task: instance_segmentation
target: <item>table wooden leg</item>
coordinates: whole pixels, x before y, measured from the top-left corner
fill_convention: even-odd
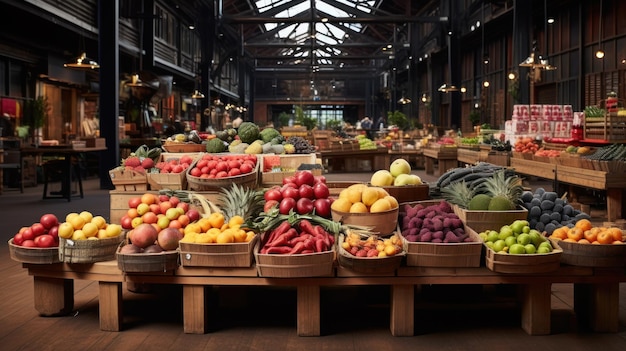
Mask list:
[[[414,336],[414,285],[393,285],[391,288],[391,303],[390,301],[391,310],[390,317],[391,315],[390,326],[391,332],[393,336]]]
[[[523,286],[522,315],[522,328],[530,335],[546,335],[550,334],[551,326],[551,283],[539,283],[537,284],[529,284]]]
[[[183,285],[183,310],[184,332],[190,334],[203,334],[207,332],[207,320],[206,305],[206,287],[202,285]]]
[[[610,223],[617,219],[621,218],[622,212],[622,199],[623,189],[617,188],[609,188],[606,193],[607,197],[607,219]]]
[[[425,157],[424,159],[425,165],[425,170],[426,174],[430,174],[430,175],[434,174],[434,159],[433,159],[429,157]]]
[[[449,170],[458,166],[458,162],[455,160],[439,160],[438,165],[438,175],[441,176]]]
[[[34,276],[34,299],[35,309],[43,316],[57,316],[69,314],[73,310],[74,300],[74,289],[73,280],[69,279],[42,277]]]
[[[297,332],[298,336],[320,336],[320,286],[316,285],[297,286]]]
[[[601,284],[574,284],[574,308],[578,320],[586,322],[593,332],[618,332],[619,328],[619,283],[605,283]]]
[[[123,309],[122,286],[122,282],[107,282],[101,281],[99,284],[99,303],[100,325],[100,329],[104,331],[120,331],[123,323]]]

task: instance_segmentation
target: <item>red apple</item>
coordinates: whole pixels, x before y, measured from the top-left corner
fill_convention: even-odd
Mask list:
[[[282,200],[282,196],[283,198],[281,191],[277,188],[274,187],[269,189],[264,193],[264,197],[265,201],[275,200],[278,201]]]
[[[34,241],[35,240],[24,240],[24,242],[22,244],[23,247],[36,247],[36,245]]]
[[[180,201],[180,199],[176,196],[171,196],[169,200],[173,207],[177,207],[176,206]]]
[[[51,235],[52,236],[58,241],[58,225],[56,225],[49,229],[47,234]]]
[[[283,178],[282,183],[284,185],[290,183],[294,183],[295,185],[295,176],[288,176]]]
[[[29,240],[33,240],[36,236],[31,228],[30,227],[26,229],[22,232],[22,234],[24,241]]]
[[[126,215],[125,215],[121,218],[120,223],[123,229],[132,229],[132,218],[131,218]]]
[[[157,239],[158,235],[158,231],[153,225],[145,223],[141,223],[137,227],[133,229],[132,238],[132,243],[137,246],[141,248],[145,248],[155,243]]]
[[[287,187],[282,191],[282,195],[283,199],[286,198],[291,198],[295,200],[299,199],[300,198],[299,191],[297,188],[291,187]]]
[[[329,218],[331,217],[331,207],[330,209],[331,204],[329,199],[327,198],[319,198],[315,200],[313,204],[315,209],[315,213],[320,216],[322,217]]]
[[[300,198],[305,198],[314,199],[315,195],[314,194],[314,190],[312,186],[307,184],[302,184],[298,189]]]
[[[178,208],[182,208],[185,213],[189,210],[189,203],[180,201],[176,206]]]
[[[303,198],[298,199],[296,205],[296,210],[298,214],[307,214],[313,212],[314,207],[313,202],[310,198],[303,197]]]
[[[288,197],[284,197],[281,201],[279,205],[279,212],[282,214],[289,214],[290,211],[295,208],[296,204],[296,200],[294,198]]]
[[[45,229],[49,229],[56,225],[58,225],[58,219],[56,215],[52,214],[45,214],[40,217],[40,222],[44,227]]]
[[[14,235],[13,240],[13,244],[20,246],[22,245],[25,239],[23,237],[22,233],[18,233]]]
[[[38,236],[45,234],[46,230],[46,228],[40,223],[34,223],[30,227],[35,237]]]
[[[186,213],[186,214],[191,222],[195,222],[199,220],[200,219],[200,215],[198,210],[193,208],[189,208],[189,209]]]
[[[157,236],[157,241],[159,246],[164,250],[174,250],[178,248],[179,242],[182,239],[183,235],[177,228],[168,227],[160,231]]]
[[[315,181],[315,179],[311,171],[297,171],[295,175],[294,176],[296,185],[299,187],[305,184],[312,186],[314,185]]]
[[[319,182],[313,186],[314,197],[317,199],[321,199],[328,198],[330,192],[327,185],[325,183]]]
[[[44,234],[42,235],[37,237],[35,242],[38,247],[47,248],[57,246],[57,245],[56,241],[54,237],[48,234]]]
[[[142,201],[141,202],[141,197],[133,197],[128,200],[129,209],[130,208],[137,208],[137,207]]]

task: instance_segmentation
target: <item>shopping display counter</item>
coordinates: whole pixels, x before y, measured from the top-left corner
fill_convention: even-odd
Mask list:
[[[574,283],[574,311],[581,321],[588,321],[590,329],[596,332],[617,332],[619,328],[619,282],[626,282],[626,272],[624,268],[600,268],[563,266],[551,273],[511,274],[495,273],[485,267],[467,268],[433,267],[402,267],[386,275],[360,274],[340,266],[335,269],[332,276],[304,278],[269,278],[259,277],[255,266],[243,268],[220,268],[180,267],[173,272],[161,273],[139,273],[125,274],[118,269],[116,260],[90,264],[22,264],[34,280],[34,293],[35,308],[44,316],[69,314],[73,309],[74,296],[73,279],[99,281],[99,305],[100,329],[107,331],[123,331],[122,287],[124,283],[155,284],[178,284],[183,286],[183,327],[185,333],[203,334],[207,332],[208,318],[220,318],[210,312],[206,303],[207,288],[214,286],[292,286],[297,288],[297,332],[299,336],[320,336],[320,311],[323,307],[320,297],[320,286],[349,286],[388,285],[391,289],[390,302],[390,330],[393,336],[414,336],[415,319],[428,316],[415,316],[415,287],[424,284],[440,285],[459,284],[511,284],[520,286],[521,328],[530,335],[550,335],[551,315],[551,285],[555,283]]]

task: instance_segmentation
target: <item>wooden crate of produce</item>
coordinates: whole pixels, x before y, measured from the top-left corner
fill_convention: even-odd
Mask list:
[[[126,169],[123,167],[118,167],[109,171],[109,175],[113,184],[117,190],[133,191],[140,190],[148,190],[148,185],[147,176],[145,172],[139,172],[132,169]]]
[[[465,230],[470,236],[471,242],[451,243],[410,242],[403,238],[407,252],[406,261],[406,266],[433,267],[479,267],[481,262],[483,242],[475,231],[465,225]]]
[[[486,211],[470,210],[462,208],[457,205],[452,205],[453,209],[456,215],[468,226],[479,233],[486,230],[499,230],[504,225],[510,224],[516,220],[526,220],[528,216],[528,210],[522,206],[515,210],[501,211]]]
[[[202,244],[179,242],[180,255],[180,262],[182,267],[251,267],[253,262],[253,249],[258,240],[258,234],[254,239],[249,242],[233,243],[216,243]]]
[[[25,247],[17,245],[13,243],[13,237],[8,242],[10,258],[17,262],[39,264],[47,264],[58,263],[60,262],[59,258],[58,247],[43,248],[35,247]]]
[[[587,244],[563,241],[562,240],[557,242],[563,251],[561,258],[562,263],[575,266],[594,267],[621,267],[626,266],[626,244]]]
[[[326,276],[332,276],[333,272],[335,257],[335,250],[328,251],[317,253],[285,255],[287,254],[263,254],[259,253],[260,248],[258,243],[254,248],[254,253],[258,275],[262,277],[291,278]]]
[[[542,178],[550,179],[554,179],[556,175],[556,164],[549,163],[543,162],[539,162],[532,160],[516,158],[512,158],[510,161],[510,167],[514,169],[518,173],[536,176]]]
[[[179,267],[179,250],[173,250],[165,251],[158,253],[145,253],[127,254],[119,252],[125,244],[124,242],[120,244],[116,253],[116,257],[119,269],[124,272],[158,272],[171,274]]]
[[[298,168],[302,165],[319,165],[319,167],[311,170],[315,175],[322,175],[321,159],[317,158],[316,154],[313,153],[309,154],[262,155],[260,159],[262,166],[261,183],[268,185],[282,184],[283,179],[288,176],[294,175]]]
[[[498,273],[521,274],[528,274],[552,272],[558,270],[560,266],[563,251],[557,243],[551,240],[553,251],[549,253],[541,254],[525,254],[519,255],[504,253],[499,253],[490,248],[485,244],[483,244],[486,252],[485,259],[485,263],[488,269]]]
[[[379,257],[356,257],[344,249],[340,244],[344,242],[345,238],[344,234],[341,234],[338,239],[337,251],[337,260],[339,265],[354,272],[369,274],[382,274],[387,273],[393,275],[397,269],[401,266],[403,260],[406,255],[406,251],[403,246],[403,251],[393,256]],[[400,236],[397,232],[396,235]]]
[[[596,139],[603,140],[607,142],[617,142],[621,143],[626,142],[626,116],[621,116],[616,112],[611,112],[602,117],[585,117],[584,128],[584,139]]]

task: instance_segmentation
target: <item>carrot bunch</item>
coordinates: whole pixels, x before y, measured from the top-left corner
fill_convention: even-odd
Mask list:
[[[540,148],[537,144],[532,138],[528,137],[521,137],[516,140],[516,141],[514,145],[514,151],[524,153],[533,153],[533,154]]]

